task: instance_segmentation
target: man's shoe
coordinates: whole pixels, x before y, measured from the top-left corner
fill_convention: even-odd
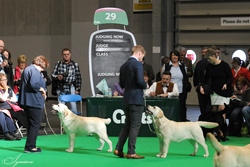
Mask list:
[[[146,157],[140,156],[135,153],[136,154],[127,154],[127,159],[144,159]]]
[[[114,151],[114,155],[121,157],[119,158],[123,158],[128,157],[122,152],[118,152],[120,151],[116,150]]]
[[[13,132],[13,133],[10,134],[17,139],[14,140],[21,140],[22,138],[20,135]]]
[[[39,148],[34,148],[30,150],[26,150],[23,152],[28,153],[40,153],[41,151],[41,149]]]
[[[4,134],[4,140],[7,140],[12,141],[16,139],[14,136],[13,136],[8,132]]]

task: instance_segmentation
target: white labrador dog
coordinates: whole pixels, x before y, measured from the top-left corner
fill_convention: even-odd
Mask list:
[[[109,139],[107,133],[106,125],[104,124],[108,124],[111,122],[111,118],[105,119],[94,117],[82,117],[77,115],[70,111],[66,105],[60,103],[57,105],[52,105],[53,110],[51,111],[56,114],[57,113],[65,131],[69,138],[69,148],[65,150],[68,152],[73,152],[75,143],[75,137],[78,136],[85,136],[91,134],[101,143],[101,147],[96,150],[101,151],[105,143],[104,141],[108,142],[109,148],[108,152],[112,152],[112,143]]]
[[[155,130],[157,136],[159,140],[160,150],[159,154],[156,155],[157,157],[166,158],[168,151],[170,142],[179,142],[188,139],[190,143],[194,146],[194,152],[189,155],[195,156],[197,152],[198,148],[198,143],[203,146],[203,147],[205,151],[204,157],[208,157],[209,155],[201,127],[212,128],[213,128],[219,125],[217,123],[203,122],[200,121],[196,122],[178,122],[172,121],[168,119],[165,117],[163,112],[159,107],[155,106],[149,106],[148,104],[146,113],[151,116]]]
[[[241,146],[225,146],[221,145],[214,136],[210,133],[208,133],[207,136],[208,140],[215,151],[216,151],[214,155],[213,160],[214,167],[249,167],[250,165],[250,157],[249,159],[250,151],[250,144],[247,145],[243,147]]]

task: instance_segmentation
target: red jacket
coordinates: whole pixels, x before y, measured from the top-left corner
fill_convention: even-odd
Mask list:
[[[235,72],[233,67],[231,70],[233,75],[232,87],[236,82],[236,80],[237,80],[239,76],[244,76],[250,83],[250,74],[249,70],[243,67],[241,67],[237,74],[237,76],[235,76]]]
[[[20,79],[21,78],[21,74],[19,66],[17,65],[15,69],[14,81],[15,80]],[[15,94],[19,92],[18,85],[14,84],[14,92]],[[27,67],[25,64],[25,69]]]

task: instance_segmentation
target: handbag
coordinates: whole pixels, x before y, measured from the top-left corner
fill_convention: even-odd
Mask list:
[[[23,109],[19,106],[15,104],[10,103],[8,100],[6,100],[7,102],[15,112],[19,111],[23,111]]]
[[[7,100],[6,101],[16,113],[18,111],[23,111],[23,109],[19,106],[15,104],[13,104]],[[4,93],[2,89],[0,89],[2,93]]]

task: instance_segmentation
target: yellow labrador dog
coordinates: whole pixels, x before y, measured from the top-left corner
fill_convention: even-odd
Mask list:
[[[77,115],[70,111],[66,105],[60,103],[57,105],[52,105],[53,110],[51,111],[56,114],[57,113],[65,131],[69,138],[69,148],[65,150],[68,152],[73,152],[74,147],[75,143],[75,137],[78,136],[85,136],[91,134],[101,143],[101,147],[96,150],[101,151],[105,143],[104,141],[108,142],[109,148],[108,152],[112,152],[112,143],[109,139],[107,134],[106,125],[104,124],[108,124],[112,121],[111,120],[110,118],[106,119],[103,119],[95,117],[82,117]]]
[[[208,132],[207,137],[211,145],[214,149],[216,151],[214,155],[213,160],[214,167],[250,167],[250,157],[249,159],[250,151],[250,144],[247,145],[243,147],[239,146],[225,146],[221,145],[214,136],[210,133],[209,134]]]
[[[205,152],[204,157],[208,157],[209,155],[201,127],[212,128],[213,128],[219,125],[217,123],[203,122],[200,121],[196,122],[178,122],[172,121],[168,119],[165,117],[163,112],[159,107],[155,106],[149,106],[148,104],[146,113],[151,116],[156,133],[157,136],[159,140],[160,150],[159,154],[156,155],[157,157],[166,158],[168,151],[170,141],[171,142],[179,142],[185,140],[189,140],[189,141],[194,147],[194,152],[189,155],[195,156],[197,152],[198,148],[198,142],[204,148]]]

